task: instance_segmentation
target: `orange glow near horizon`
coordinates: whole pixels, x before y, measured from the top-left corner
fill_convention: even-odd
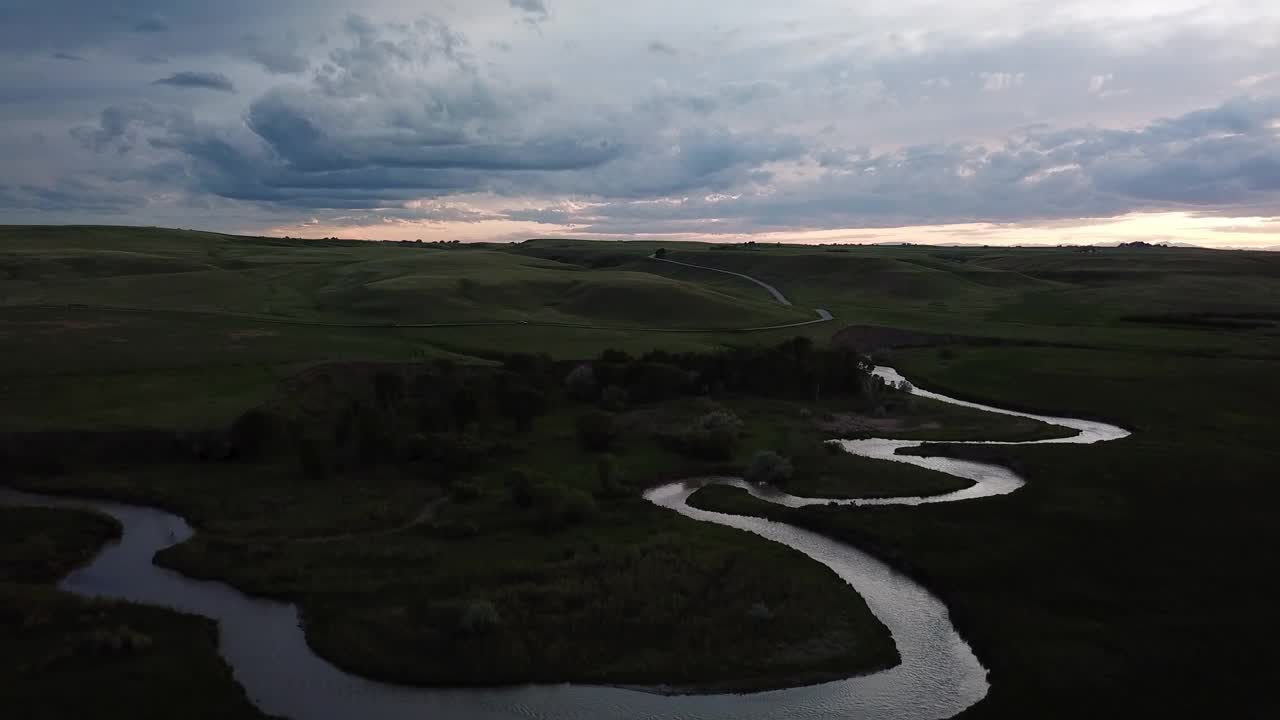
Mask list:
[[[881,228],[858,228],[754,233],[750,234],[697,232],[652,234],[606,235],[586,233],[571,226],[488,218],[471,222],[388,219],[381,223],[349,225],[318,222],[272,227],[257,231],[267,236],[326,237],[395,241],[404,240],[480,242],[521,240],[533,237],[558,237],[609,240],[655,240],[717,242],[843,243],[856,244],[895,243],[990,245],[1086,245],[1138,241],[1157,243],[1186,243],[1208,247],[1280,249],[1280,217],[1223,217],[1198,215],[1186,212],[1132,214],[1113,218],[1022,224],[969,223]]]

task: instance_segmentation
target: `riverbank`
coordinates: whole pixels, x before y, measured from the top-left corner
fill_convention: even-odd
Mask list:
[[[75,510],[7,507],[0,501],[0,704],[10,716],[40,720],[79,718],[167,720],[176,717],[205,719],[262,720],[217,654],[217,628],[211,620],[150,607],[81,598],[54,588],[58,581],[93,558],[105,544],[120,536],[120,523],[104,515]]]
[[[158,553],[157,563],[191,577],[223,581],[254,595],[298,604],[308,646],[335,665],[363,676],[410,685],[473,686],[533,682],[665,685],[686,690],[749,691],[804,685],[881,670],[898,662],[894,643],[860,598],[823,568],[759,538],[686,520],[642,501],[634,484],[641,479],[742,471],[758,448],[779,448],[797,459],[797,489],[871,467],[868,462],[823,448],[828,419],[858,417],[858,403],[834,397],[821,404],[734,395],[723,399],[681,398],[633,406],[613,420],[619,429],[607,456],[578,448],[579,409],[563,400],[523,433],[508,433],[501,463],[428,478],[391,465],[313,477],[278,459],[185,463],[24,479],[21,486],[39,492],[96,496],[162,507],[190,518],[199,531],[194,539]],[[1022,418],[1004,418],[886,395],[875,400],[882,423],[904,434],[957,427],[1009,438],[1053,434]],[[735,415],[742,426],[729,461],[694,461],[670,447],[670,431],[717,413]],[[922,471],[852,479],[843,490],[889,492],[888,480],[899,481],[897,493],[937,489],[936,474]],[[387,370],[375,364],[342,370],[342,387],[355,388]],[[538,494],[554,490],[583,506],[543,506]],[[293,385],[292,392],[316,409],[313,389]],[[434,508],[428,522],[412,523],[426,505]],[[331,375],[312,370],[316,383]],[[488,618],[474,628],[476,612]]]

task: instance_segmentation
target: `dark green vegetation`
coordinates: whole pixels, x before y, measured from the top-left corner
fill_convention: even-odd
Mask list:
[[[826,451],[821,454],[799,459],[794,454],[789,458],[797,466],[796,475],[782,487],[787,493],[805,497],[836,498],[867,498],[938,495],[963,489],[973,485],[970,481],[907,464],[882,462],[840,452]]]
[[[202,530],[196,539],[160,554],[159,561],[194,576],[224,579],[250,592],[299,602],[313,647],[342,666],[385,679],[434,684],[579,680],[743,689],[816,681],[889,666],[897,655],[885,630],[833,574],[792,551],[732,530],[692,522],[644,501],[638,491],[658,478],[741,470],[756,451],[776,441],[815,480],[840,460],[821,446],[823,418],[882,416],[900,417],[903,427],[929,426],[949,417],[996,435],[1028,433],[1028,424],[912,400],[868,377],[861,357],[844,350],[819,350],[803,339],[774,348],[636,357],[610,350],[590,363],[560,363],[538,356],[506,356],[500,366],[460,366],[451,362],[324,365],[296,375],[260,408],[245,413],[225,431],[149,439],[150,459],[128,444],[69,448],[55,471],[21,482],[44,491],[98,494],[170,508],[190,518]],[[909,493],[913,478],[892,478]],[[448,649],[424,657],[422,646]],[[822,402],[806,401],[821,386]]]
[[[76,511],[0,507],[0,704],[8,717],[55,719],[74,717],[153,719],[180,717],[205,718],[259,718],[216,654],[216,629],[210,621],[160,610],[115,603],[84,600],[53,589],[50,585],[93,556],[101,545],[120,532],[114,519]]]
[[[939,390],[985,397],[994,402],[1106,417],[1136,431],[1129,439],[1085,449],[1054,445],[1021,447],[931,446],[928,452],[1012,465],[1032,480],[1018,493],[977,502],[904,508],[816,508],[789,510],[754,499],[740,490],[718,486],[699,490],[690,503],[703,509],[771,517],[857,544],[919,577],[946,601],[954,621],[992,671],[993,693],[966,717],[1018,717],[1030,706],[1038,717],[1076,717],[1101,705],[1120,715],[1190,717],[1226,712],[1237,717],[1268,717],[1275,704],[1263,689],[1276,637],[1267,627],[1276,598],[1264,572],[1277,539],[1272,510],[1277,499],[1274,407],[1280,399],[1275,360],[1149,356],[1134,353],[1051,349],[955,349],[944,363],[933,350],[910,350],[893,358],[900,370]],[[1168,687],[1180,687],[1176,698],[1167,696]]]
[[[178,433],[178,453],[119,468],[101,454],[59,476],[24,478],[33,487],[124,496],[181,510],[202,528],[195,541],[164,554],[163,562],[302,601],[311,638],[321,652],[369,673],[417,679],[478,677],[477,657],[494,658],[494,676],[532,672],[528,651],[575,623],[544,671],[662,680],[768,684],[886,663],[875,631],[847,592],[826,591],[827,573],[749,536],[683,521],[637,500],[637,490],[662,478],[742,470],[759,450],[778,450],[795,468],[787,489],[800,494],[893,492],[901,483],[952,482],[913,468],[824,454],[819,440],[844,434],[952,439],[1043,436],[1044,427],[882,396],[871,402],[810,384],[763,397],[756,390],[700,388],[661,399],[596,385],[587,399],[574,399],[563,377],[541,384],[545,407],[531,394],[511,393],[506,408],[486,410],[497,446],[437,443],[469,436],[455,428],[416,429],[397,452],[412,452],[419,432],[451,454],[362,468],[354,439],[344,455],[301,450],[309,423],[283,423],[278,447],[259,458],[191,462],[192,447],[210,456],[230,455],[220,433],[252,406],[303,421],[312,406],[333,433],[346,403],[303,403],[326,372],[339,390],[376,398],[378,369],[404,371],[403,397],[412,397],[412,369],[446,367],[500,376],[503,351],[546,352],[558,361],[597,358],[602,350],[704,352],[732,346],[774,346],[799,332],[821,349],[844,323],[863,327],[837,335],[837,344],[880,356],[926,387],[1010,407],[1106,419],[1136,431],[1132,438],[1097,446],[931,447],[934,452],[979,453],[1023,470],[1030,484],[1010,496],[928,507],[780,510],[721,487],[699,492],[697,502],[734,502],[736,512],[785,513],[787,520],[857,544],[914,573],[945,600],[957,625],[992,672],[992,694],[968,713],[971,717],[1188,716],[1270,717],[1276,595],[1265,575],[1276,538],[1275,408],[1280,400],[1280,256],[1155,248],[1098,249],[733,247],[663,243],[670,258],[753,274],[787,292],[795,309],[769,307],[761,289],[729,276],[647,260],[659,244],[544,241],[475,250],[272,241],[148,230],[8,229],[0,240],[6,281],[0,287],[0,428],[12,432],[53,428]],[[446,316],[562,320],[619,327],[662,321],[752,326],[767,317],[808,319],[809,307],[829,308],[840,323],[761,333],[649,333],[534,326],[419,328],[377,326]],[[763,653],[741,629],[766,603],[773,635],[807,652]],[[624,301],[574,300],[574,287],[540,283],[561,274],[584,283],[618,279]],[[469,653],[456,669],[420,663],[437,635]],[[640,609],[657,632],[592,624]],[[870,654],[807,642],[832,631]],[[649,291],[674,285],[685,299],[672,309]],[[479,453],[485,462],[439,473],[440,464]],[[428,258],[438,258],[454,282],[437,283]],[[727,455],[719,440],[735,427],[727,413],[741,421]],[[138,302],[149,312],[103,309]],[[177,260],[201,266],[177,273]],[[644,377],[662,387],[662,370]]]

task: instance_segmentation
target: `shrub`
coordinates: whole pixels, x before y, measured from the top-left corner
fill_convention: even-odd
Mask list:
[[[747,612],[748,619],[757,622],[764,622],[774,619],[774,614],[764,602],[757,602],[752,605]]]
[[[790,461],[795,476],[804,476],[820,472],[829,462],[829,449],[824,449],[824,443],[815,439],[806,433],[789,430],[784,433],[779,453]]]
[[[79,638],[74,642],[76,654],[98,657],[126,657],[144,653],[152,647],[153,643],[151,638],[126,626],[119,626],[113,629],[98,628]]]
[[[601,362],[612,364],[622,364],[630,362],[632,358],[630,354],[623,350],[610,348],[603,351],[600,355]]]
[[[598,493],[600,497],[608,499],[623,497],[629,494],[629,490],[620,473],[615,460],[612,456],[604,455],[597,460],[597,478],[600,488]]]
[[[480,464],[496,450],[491,443],[486,443],[482,438],[470,433],[446,433],[430,436],[427,447],[429,457],[448,470],[461,471],[471,470]]]
[[[683,394],[690,386],[690,373],[677,365],[655,361],[643,361],[632,364],[627,370],[627,381],[630,395],[644,402],[653,402],[665,400]]]
[[[447,539],[463,539],[475,537],[480,533],[480,527],[472,520],[458,520],[442,519],[432,522],[431,529],[436,536]]]
[[[793,470],[791,463],[784,457],[773,451],[761,451],[754,456],[746,474],[746,480],[751,483],[759,485],[771,485],[780,486],[785,484],[791,477]]]
[[[528,430],[534,419],[546,412],[548,403],[545,394],[534,388],[523,385],[517,385],[500,392],[498,398],[501,410],[507,418],[511,419],[518,431]]]
[[[483,487],[473,480],[455,480],[450,484],[449,488],[451,496],[456,500],[460,502],[470,502],[483,497],[484,493]]]
[[[615,416],[609,413],[597,410],[592,410],[579,417],[576,422],[576,431],[579,444],[586,450],[593,452],[601,452],[609,449],[618,436],[618,429]]]
[[[388,371],[378,371],[374,377],[374,386],[376,402],[379,407],[386,409],[392,408],[399,403],[404,394],[404,380],[400,374]]]
[[[329,462],[322,450],[320,444],[309,437],[298,438],[297,447],[297,455],[300,472],[305,479],[315,482],[322,482],[327,478],[329,470]]]
[[[513,504],[521,508],[530,508],[534,503],[534,483],[527,473],[521,470],[513,470],[508,472],[504,480],[508,493]]]
[[[610,385],[602,391],[600,399],[600,406],[604,409],[611,412],[620,412],[625,410],[628,404],[628,395],[625,389],[617,385]]]
[[[580,490],[567,488],[560,483],[552,482],[538,484],[534,489],[534,505],[537,509],[539,524],[545,529],[553,531],[584,522],[594,517],[597,511],[597,507],[593,498]]]
[[[501,618],[495,606],[490,601],[483,599],[477,599],[469,603],[462,613],[459,622],[459,628],[462,633],[473,635],[491,632],[497,629],[501,624]]]
[[[737,447],[743,423],[734,413],[724,410],[718,410],[706,414],[695,421],[674,436],[667,436],[667,440],[676,450],[693,457],[709,460],[725,460],[732,457]]]
[[[228,439],[232,453],[237,457],[243,459],[256,459],[263,454],[270,439],[272,428],[270,416],[258,407],[245,412],[237,418],[228,431]]]
[[[370,466],[385,462],[394,457],[394,437],[387,417],[373,408],[364,407],[357,411],[355,422],[356,450],[358,459],[363,466]]]
[[[595,398],[597,391],[597,383],[594,370],[591,365],[586,363],[576,366],[567,376],[565,382],[567,392],[574,399],[586,402]]]

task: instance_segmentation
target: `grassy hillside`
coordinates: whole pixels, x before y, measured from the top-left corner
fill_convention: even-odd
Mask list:
[[[1280,354],[1280,253],[1215,251],[1190,248],[1008,248],[901,246],[718,246],[690,243],[599,243],[565,240],[537,240],[517,246],[517,252],[588,266],[633,267],[660,246],[672,259],[750,274],[783,289],[798,307],[825,307],[842,323],[877,325],[1015,340],[1143,350]],[[670,264],[650,270],[668,276],[711,283],[733,283],[733,278]],[[804,332],[827,338],[831,331],[817,326]]]
[[[233,314],[279,320],[356,324],[417,324],[498,321],[535,321],[593,325],[698,328],[761,326],[810,319],[806,314],[779,307],[758,293],[733,295],[716,289],[633,270],[590,270],[579,266],[491,250],[394,243],[319,243],[231,237],[213,234],[149,229],[31,228],[0,228],[0,274],[5,280],[0,307],[68,305]]]
[[[144,228],[58,227],[0,227],[0,404],[0,429],[60,427],[198,426],[222,423],[266,396],[278,380],[319,361],[449,358],[462,362],[485,362],[473,354],[516,350],[550,352],[561,357],[584,357],[610,346],[643,351],[653,346],[653,337],[629,332],[635,327],[728,328],[782,324],[813,318],[806,310],[780,307],[747,282],[726,288],[643,273],[643,268],[598,270],[483,248],[237,237],[210,233]],[[693,333],[670,337],[666,345],[676,349],[703,349],[720,344],[722,335]],[[396,324],[509,322],[507,327],[416,329],[391,327]],[[537,323],[618,328],[593,331],[542,326]]]

